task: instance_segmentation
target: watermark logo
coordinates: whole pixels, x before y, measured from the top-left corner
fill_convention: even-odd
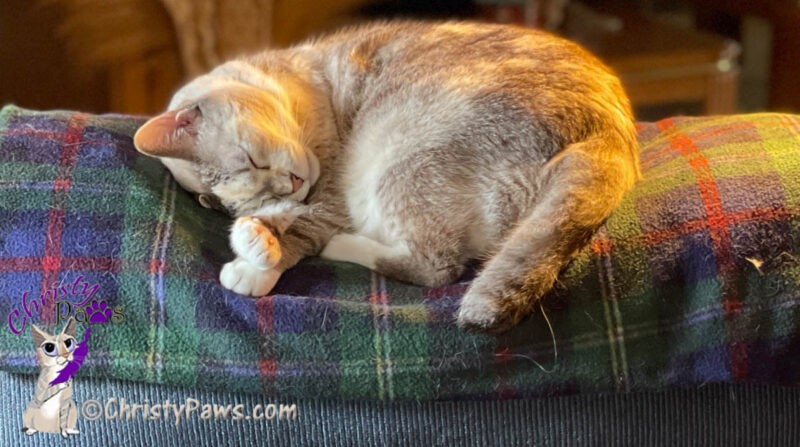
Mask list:
[[[298,419],[297,404],[258,404],[252,407],[242,404],[234,404],[204,403],[192,397],[186,398],[183,403],[171,402],[168,398],[162,402],[151,402],[147,399],[142,403],[129,402],[124,398],[111,397],[106,400],[104,404],[96,399],[87,399],[81,406],[81,415],[86,419],[92,421],[102,418],[112,421],[171,421],[177,427],[184,421],[189,421],[198,416],[201,421],[218,420],[245,421],[293,421]]]
[[[11,332],[18,335],[23,333],[30,322],[37,320],[48,304],[52,305],[55,310],[56,325],[71,318],[80,323],[122,323],[125,319],[124,309],[120,306],[112,307],[105,301],[95,296],[99,288],[99,284],[92,284],[83,280],[84,276],[78,276],[72,284],[55,283],[38,297],[31,299],[29,296],[31,292],[25,292],[20,300],[19,306],[11,311],[8,316],[8,325]]]
[[[72,397],[73,377],[82,365],[88,353],[88,344],[92,326],[87,324],[81,343],[76,340],[76,323],[102,324],[112,322],[118,323],[124,321],[125,316],[121,307],[110,308],[107,302],[95,296],[100,286],[83,281],[83,276],[79,276],[72,284],[54,284],[36,299],[28,300],[29,292],[24,293],[20,301],[20,307],[12,310],[8,316],[9,329],[15,334],[21,334],[31,322],[39,317],[48,304],[55,308],[56,326],[66,320],[60,332],[50,333],[31,323],[30,330],[36,352],[36,359],[40,372],[33,395],[24,411],[22,431],[30,436],[38,432],[57,433],[66,438],[80,433],[76,428],[78,408]]]
[[[24,411],[22,431],[30,436],[38,432],[59,433],[65,438],[80,433],[75,427],[78,415],[78,408],[72,397],[73,377],[83,363],[88,351],[88,342],[91,331],[91,326],[86,327],[82,342],[78,343],[75,337],[76,319],[70,318],[59,333],[55,334],[48,333],[35,325],[31,325],[31,333],[36,350],[36,357],[40,372],[33,395]]]

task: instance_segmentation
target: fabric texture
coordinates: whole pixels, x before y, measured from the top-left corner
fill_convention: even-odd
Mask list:
[[[295,406],[296,419],[287,412],[270,420],[201,419],[199,409],[176,425],[174,415],[168,420],[143,420],[141,411],[136,419],[116,420],[88,420],[82,412],[76,427],[81,433],[65,441],[57,434],[38,433],[29,437],[21,432],[22,415],[35,386],[34,377],[0,372],[0,393],[5,398],[0,410],[0,445],[34,447],[74,445],[98,447],[141,446],[389,446],[638,446],[796,446],[800,435],[800,389],[747,384],[712,384],[696,389],[673,389],[657,392],[590,394],[513,400],[409,401],[383,402],[371,400],[298,400],[270,399],[254,394],[232,393],[116,380],[86,379],[75,381],[73,397],[79,407],[92,398],[104,405],[110,397],[118,398],[111,407],[115,415],[121,398],[129,405],[136,403],[163,404],[166,400],[183,405],[190,397],[200,404],[243,405],[242,414],[248,414],[256,405]]]
[[[456,328],[452,317],[469,282],[469,274],[456,284],[437,288],[418,287],[389,280],[358,266],[310,258],[285,274],[272,295],[255,300],[221,289],[217,277],[221,263],[232,258],[224,240],[229,219],[198,206],[155,160],[136,154],[130,139],[140,119],[61,112],[41,113],[7,106],[0,114],[0,314],[18,331],[33,301],[56,284],[56,301],[45,295],[45,305],[25,321],[48,327],[62,314],[87,315],[80,284],[99,286],[91,299],[115,311],[107,324],[92,324],[89,353],[76,378],[95,376],[232,391],[259,392],[283,398],[452,399],[489,399],[588,392],[642,390],[722,382],[754,382],[795,385],[800,381],[798,206],[800,199],[800,121],[796,116],[769,114],[732,117],[676,118],[639,126],[644,179],[625,199],[589,244],[564,271],[555,290],[541,302],[556,335],[555,346],[541,311],[501,337],[465,333]],[[18,335],[4,327],[0,334],[0,368],[12,372],[37,373],[30,327]],[[86,325],[78,324],[79,339]]]

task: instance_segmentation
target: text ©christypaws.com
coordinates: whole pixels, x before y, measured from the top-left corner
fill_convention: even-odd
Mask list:
[[[243,404],[233,404],[201,403],[198,399],[188,398],[182,403],[172,403],[169,399],[156,403],[151,403],[147,399],[142,403],[129,403],[123,398],[110,397],[106,400],[104,404],[95,399],[86,400],[81,405],[81,415],[86,419],[92,421],[102,418],[109,420],[124,420],[171,421],[178,427],[182,421],[198,417],[202,420],[225,420],[230,419],[234,421],[287,420],[296,420],[298,416],[297,404],[258,404],[250,408]]]

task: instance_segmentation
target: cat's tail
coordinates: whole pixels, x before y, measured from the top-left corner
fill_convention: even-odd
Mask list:
[[[619,203],[623,195],[639,178],[638,149],[634,136],[611,131],[568,146],[547,163],[539,185],[537,201],[531,212],[519,222],[506,239],[497,254],[491,258],[464,297],[457,317],[459,325],[467,329],[486,331],[501,331],[512,326],[529,313],[538,299],[551,289],[559,272],[579,249],[583,247],[597,228]]]

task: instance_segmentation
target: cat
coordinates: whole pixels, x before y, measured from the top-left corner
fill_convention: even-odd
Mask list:
[[[286,49],[269,50],[223,64],[176,91],[166,112],[149,120],[134,134],[134,144],[141,153],[159,158],[183,188],[197,194],[199,203],[236,216],[229,237],[236,258],[220,270],[221,285],[238,293],[257,297],[270,291],[282,273],[308,255],[356,263],[395,279],[425,286],[439,286],[457,281],[471,258],[486,262],[463,298],[455,320],[467,330],[500,332],[516,324],[553,285],[560,270],[583,245],[639,178],[638,147],[630,104],[616,75],[578,45],[544,32],[510,26],[457,22],[390,22],[358,26]]]
[[[31,331],[36,349],[36,356],[41,371],[38,378],[34,395],[23,414],[24,432],[28,435],[32,435],[37,432],[59,433],[65,438],[71,435],[78,435],[80,431],[74,428],[77,421],[77,407],[72,397],[72,379],[58,381],[61,370],[65,368],[74,360],[74,353],[79,346],[75,339],[75,320],[70,318],[58,335],[50,335],[33,324]]]

